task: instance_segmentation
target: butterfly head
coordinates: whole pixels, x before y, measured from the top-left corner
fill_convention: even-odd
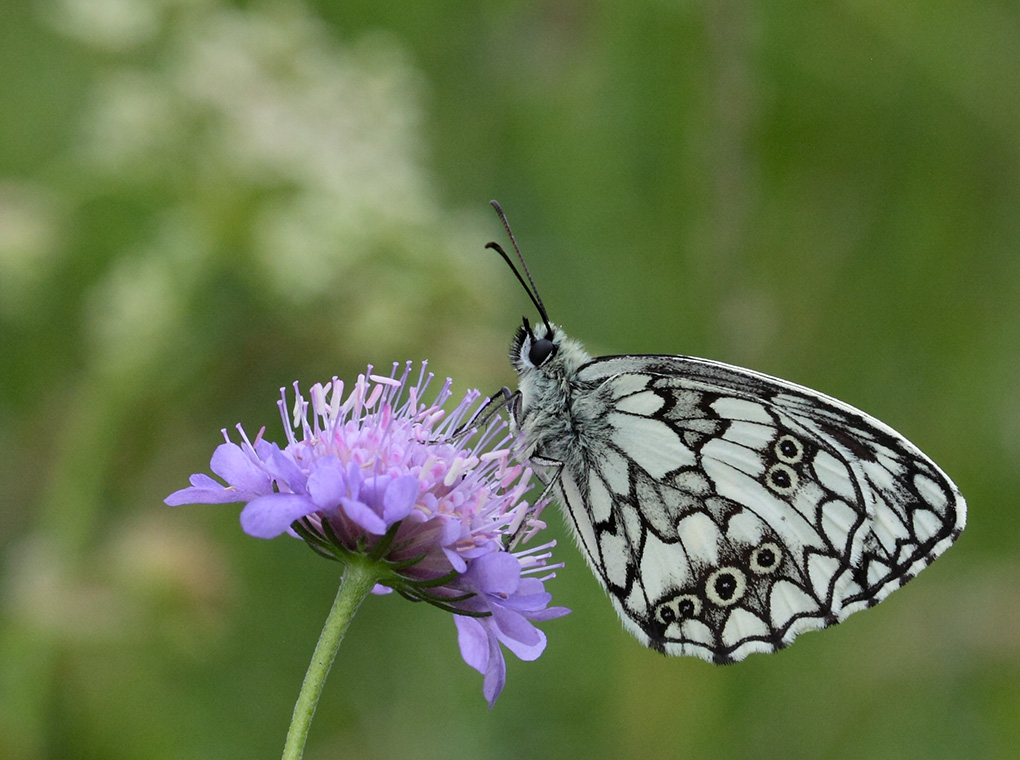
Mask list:
[[[578,342],[567,337],[557,325],[543,322],[533,327],[525,317],[523,323],[518,329],[511,344],[509,358],[516,372],[522,379],[534,373],[553,379],[561,379],[571,376],[581,365],[591,359]]]
[[[552,324],[538,324],[537,331],[533,329],[525,316],[522,326],[518,328],[511,346],[510,356],[511,362],[519,372],[526,368],[537,368],[541,367],[554,358],[558,350],[557,331],[553,329]]]

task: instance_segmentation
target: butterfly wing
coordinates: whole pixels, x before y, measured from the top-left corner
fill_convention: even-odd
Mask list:
[[[646,645],[672,655],[692,655],[723,664],[780,648],[804,631],[823,628],[881,600],[919,572],[952,543],[965,525],[965,501],[949,478],[915,446],[883,423],[844,403],[792,383],[720,363],[678,356],[622,356],[598,358],[581,367],[572,380],[571,414],[585,419],[559,472],[557,487],[587,560],[609,593],[626,627]]]

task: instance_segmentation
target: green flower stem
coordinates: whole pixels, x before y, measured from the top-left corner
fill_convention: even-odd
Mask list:
[[[336,598],[325,623],[308,668],[296,703],[282,756],[283,760],[298,760],[302,757],[310,726],[325,682],[340,644],[355,613],[382,574],[378,565],[362,560],[353,559],[346,566]]]

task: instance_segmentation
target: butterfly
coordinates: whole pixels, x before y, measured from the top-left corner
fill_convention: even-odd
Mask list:
[[[955,541],[965,526],[967,506],[957,487],[935,463],[895,430],[854,407],[803,386],[720,362],[678,355],[627,355],[592,357],[550,320],[501,207],[492,201],[521,263],[520,271],[497,243],[488,243],[510,267],[542,317],[533,327],[525,317],[512,342],[509,356],[520,386],[506,401],[522,449],[559,502],[591,570],[607,592],[624,625],[642,644],[669,655],[691,655],[720,664],[783,648],[802,632],[822,629],[880,601],[920,572]]]

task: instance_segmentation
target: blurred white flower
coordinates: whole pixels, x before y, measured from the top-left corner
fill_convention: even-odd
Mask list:
[[[104,347],[99,353],[120,363],[147,362],[158,350],[165,331],[184,328],[176,312],[203,283],[201,272],[234,278],[288,309],[312,309],[323,322],[344,327],[323,340],[353,358],[365,349],[403,351],[427,339],[429,352],[441,359],[442,336],[456,332],[460,346],[491,343],[477,315],[492,305],[477,281],[495,266],[480,252],[480,217],[443,210],[423,159],[421,96],[427,89],[395,38],[377,34],[344,44],[300,2],[270,2],[239,10],[216,0],[147,0],[135,5],[108,0],[100,5],[65,0],[47,12],[55,28],[114,55],[93,84],[75,157],[84,177],[74,189],[107,202],[136,197],[160,206],[140,209],[155,218],[133,219],[132,240],[110,254],[86,301],[85,330]],[[120,27],[147,41],[143,49],[110,41]],[[177,252],[196,244],[189,266],[200,274],[181,278]]]
[[[165,347],[180,328],[183,317],[182,293],[188,290],[189,281],[194,279],[198,271],[195,265],[205,254],[205,243],[193,232],[186,220],[168,214],[149,241],[147,249],[115,260],[104,278],[90,291],[85,313],[93,363],[98,369],[113,373],[123,373],[136,366],[144,366],[160,357]]]
[[[57,204],[53,194],[36,185],[22,182],[0,181],[0,317],[16,318],[31,301],[35,289],[44,278],[57,255]]]
[[[167,5],[178,4],[170,0],[56,0],[53,6],[48,9],[53,25],[62,32],[94,46],[115,51],[129,49],[149,40],[158,30],[160,22],[160,13]]]

